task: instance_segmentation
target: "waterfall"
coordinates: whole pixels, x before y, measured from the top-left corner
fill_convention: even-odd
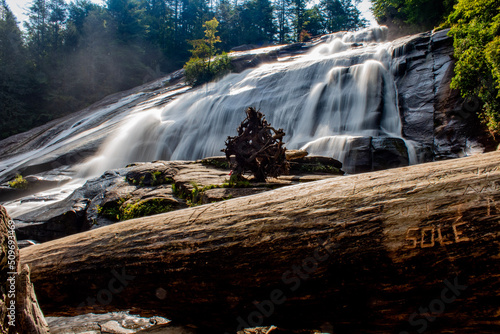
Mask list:
[[[97,155],[81,167],[82,172],[88,175],[99,174],[109,169],[122,167],[126,164],[139,161],[168,160],[192,160],[220,154],[227,136],[235,135],[237,127],[244,117],[245,108],[252,106],[261,110],[273,127],[285,129],[286,134],[285,141],[288,149],[306,149],[311,154],[332,156],[342,161],[352,138],[365,137],[401,137],[401,122],[397,104],[397,93],[392,74],[392,56],[391,44],[383,42],[387,29],[383,27],[376,27],[353,33],[339,33],[331,35],[328,41],[315,47],[306,55],[262,65],[238,74],[231,74],[214,83],[210,83],[183,95],[162,107],[155,107],[130,113],[117,129],[109,135]]]

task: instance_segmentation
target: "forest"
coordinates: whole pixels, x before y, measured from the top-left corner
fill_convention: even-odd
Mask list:
[[[0,140],[83,108],[110,94],[135,87],[183,67],[192,54],[193,42],[204,38],[205,23],[215,18],[217,22],[217,50],[226,52],[239,45],[262,46],[305,41],[313,36],[344,30],[356,30],[367,25],[356,6],[359,0],[234,0],[107,0],[102,6],[87,0],[74,0],[68,3],[63,0],[33,0],[29,8],[29,20],[21,27],[5,0],[0,0]],[[372,0],[372,11],[379,22],[401,33],[422,31],[438,27],[452,27],[459,70],[454,81],[454,88],[461,90],[463,96],[479,97],[483,103],[483,119],[493,133],[498,132],[500,88],[499,32],[500,26],[499,7],[494,0],[459,0],[434,1],[430,0]]]

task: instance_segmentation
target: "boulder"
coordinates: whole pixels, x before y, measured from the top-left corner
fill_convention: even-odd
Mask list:
[[[408,151],[404,140],[399,138],[383,137],[372,138],[371,144],[372,148],[372,170],[374,171],[406,166],[409,165]]]
[[[286,153],[286,160],[291,161],[289,160],[294,160],[303,158],[307,156],[308,154],[308,152],[304,150],[300,150],[286,150],[285,155]]]
[[[73,199],[69,198],[34,211],[16,217],[16,233],[20,239],[31,239],[39,241],[46,241],[55,239],[87,230],[91,227],[87,224],[86,215],[87,207],[89,203],[89,199]]]
[[[359,173],[372,171],[372,162],[371,141],[372,137],[356,137],[349,139],[346,145],[346,154],[344,160],[344,169],[349,173]]]

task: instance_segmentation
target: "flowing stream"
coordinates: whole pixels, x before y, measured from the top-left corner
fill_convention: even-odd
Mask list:
[[[83,175],[97,175],[109,169],[122,167],[128,163],[139,161],[168,160],[192,160],[220,154],[227,136],[234,135],[247,107],[252,106],[261,110],[272,125],[285,130],[287,149],[304,148],[311,154],[332,156],[342,161],[345,154],[349,149],[349,140],[354,137],[401,137],[401,122],[397,105],[397,92],[393,79],[392,44],[384,42],[386,27],[376,27],[353,33],[338,33],[331,36],[328,41],[314,48],[306,55],[267,64],[236,74],[228,75],[218,82],[209,84],[183,95],[161,108],[154,108],[131,114],[101,147],[99,154],[81,167]],[[411,143],[407,143],[412,164],[416,162],[411,149]]]
[[[51,155],[58,156],[62,152],[82,146],[98,137],[103,138],[98,152],[83,163],[72,166],[72,189],[91,177],[100,175],[107,170],[122,167],[132,162],[162,160],[192,160],[221,154],[225,139],[236,134],[236,129],[245,116],[244,110],[250,106],[258,108],[275,128],[283,128],[286,134],[285,139],[287,149],[306,149],[310,154],[329,156],[344,162],[344,170],[349,172],[350,166],[344,159],[353,139],[361,137],[390,137],[401,138],[402,125],[398,109],[398,94],[394,80],[397,64],[392,54],[399,54],[392,43],[385,41],[387,27],[375,27],[355,32],[343,32],[330,35],[327,41],[311,49],[307,54],[280,58],[276,62],[264,64],[237,74],[231,74],[216,82],[191,90],[186,87],[157,94],[133,93],[84,117],[29,152],[12,156],[0,162],[0,174],[12,173],[21,166]],[[411,164],[418,162],[411,141],[405,140]],[[20,201],[5,203],[9,210],[22,212]],[[52,202],[60,199],[51,191]],[[170,101],[165,104],[158,101]]]

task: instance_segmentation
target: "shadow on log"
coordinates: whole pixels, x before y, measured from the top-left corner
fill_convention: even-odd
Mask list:
[[[41,307],[47,315],[72,315],[88,312],[104,312],[128,309],[144,315],[162,315],[180,324],[197,326],[202,333],[235,333],[238,327],[272,324],[285,328],[327,328],[329,333],[413,333],[418,331],[474,333],[499,332],[500,250],[499,241],[500,195],[500,151],[478,156],[332,179],[279,189],[260,194],[120,223],[20,250],[22,260],[29,265]]]

